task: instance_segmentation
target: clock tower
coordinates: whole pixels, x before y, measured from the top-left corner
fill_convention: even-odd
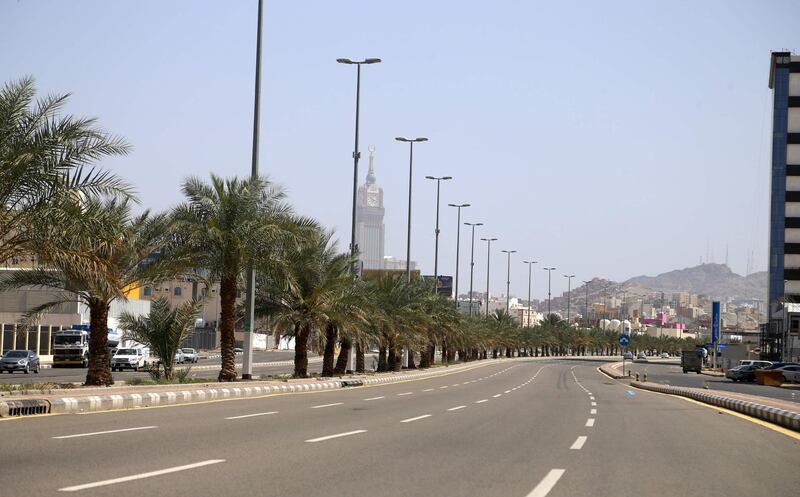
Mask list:
[[[363,269],[383,269],[383,263],[385,236],[383,194],[383,189],[376,184],[374,165],[375,148],[372,144],[369,148],[369,168],[365,183],[358,188],[356,220],[356,240]]]

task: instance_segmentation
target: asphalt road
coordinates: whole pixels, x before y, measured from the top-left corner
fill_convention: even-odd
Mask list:
[[[639,363],[626,361],[626,369],[631,369],[634,375],[637,371],[641,374],[647,371],[648,381],[678,386],[700,388],[708,387],[710,389],[729,391],[745,394],[756,395],[800,403],[800,390],[786,389],[749,383],[734,382],[723,377],[715,377],[694,373],[683,373],[680,365],[651,363]]]
[[[18,372],[11,374],[6,373],[0,374],[0,384],[27,384],[51,382],[56,383],[82,383],[86,376],[86,369],[76,367],[42,369],[39,374],[26,374]],[[294,351],[254,351],[253,363],[265,362],[288,361],[294,359]],[[200,378],[217,378],[219,369],[199,369],[194,366],[220,365],[220,358],[200,359],[197,363],[184,365],[194,367],[189,376]],[[254,366],[253,373],[259,375],[274,375],[292,373],[293,366]],[[113,372],[112,375],[115,381],[125,381],[131,378],[149,379],[149,374],[145,372],[136,372],[128,370],[120,372]],[[321,363],[309,363],[309,371],[313,373],[321,371]],[[237,354],[237,364],[241,364],[242,356]],[[310,359],[316,355],[309,354]],[[368,358],[367,365],[371,363]]]
[[[594,364],[562,361],[504,361],[441,377],[381,386],[83,415],[51,416],[0,421],[0,443],[3,447],[0,486],[4,495],[57,495],[62,491],[91,496],[128,494],[214,496],[225,495],[294,496],[367,495],[412,497],[421,496],[508,496],[531,497],[703,495],[712,496],[794,495],[800,483],[797,467],[800,440],[746,420],[678,398],[631,389],[596,372]]]

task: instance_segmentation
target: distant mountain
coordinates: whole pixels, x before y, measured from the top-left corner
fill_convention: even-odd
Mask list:
[[[710,263],[664,273],[654,276],[637,276],[626,281],[624,285],[634,285],[649,288],[656,291],[671,292],[687,292],[707,295],[712,298],[755,299],[766,299],[767,285],[767,272],[759,272],[751,274],[745,277],[735,273],[725,264],[716,264]]]

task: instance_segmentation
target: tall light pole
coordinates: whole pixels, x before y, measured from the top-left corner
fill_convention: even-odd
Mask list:
[[[524,260],[523,263],[527,264],[529,269],[528,280],[528,314],[527,325],[530,326],[531,322],[531,289],[532,275],[531,268],[532,270],[532,265],[537,263],[537,261],[528,261]]]
[[[435,180],[437,184],[436,209],[435,243],[434,280],[434,294],[438,294],[439,281],[438,280],[438,246],[440,229],[439,228],[439,217],[440,195],[440,189],[441,181],[445,181],[453,178],[449,176],[436,177],[432,176],[427,176],[424,178],[431,180]]]
[[[564,277],[568,279],[568,296],[567,317],[567,323],[569,327],[570,325],[570,317],[571,295],[571,279],[575,277],[575,275],[564,275]]]
[[[507,297],[507,315],[510,311],[510,260],[511,254],[516,253],[516,250],[502,250],[502,252],[507,254]]]
[[[360,98],[360,87],[361,65],[380,63],[382,59],[376,58],[368,58],[361,61],[355,61],[345,58],[340,58],[335,60],[340,64],[357,65],[357,74],[355,120],[355,135],[354,150],[352,156],[354,161],[353,176],[352,210],[351,217],[351,233],[350,252],[352,256],[356,256],[358,249],[356,239],[356,223],[357,201],[358,177],[358,163],[360,158],[359,143]],[[358,274],[358,264],[354,262],[353,269],[354,274]]]
[[[471,205],[467,203],[463,204],[447,204],[451,207],[457,208],[457,235],[456,258],[455,283],[455,289],[454,300],[456,309],[458,310],[458,297],[459,275],[459,265],[460,245],[460,241],[461,209],[465,207],[469,207]]]
[[[497,238],[481,238],[481,240],[487,242],[487,274],[486,305],[486,310],[485,314],[488,319],[489,313],[489,293],[490,271],[490,249],[492,241],[497,241]]]
[[[585,286],[586,293],[585,310],[585,325],[587,329],[590,328],[589,323],[588,301],[589,297],[589,287],[590,281],[588,281],[582,280]]]
[[[411,279],[410,261],[411,233],[411,219],[412,197],[413,162],[413,147],[414,143],[429,141],[428,138],[422,137],[411,139],[400,137],[396,137],[395,140],[402,142],[409,143],[410,147],[409,166],[408,206],[407,240],[406,278],[409,283]]]
[[[464,224],[471,227],[471,246],[470,269],[470,278],[469,301],[469,316],[472,317],[473,299],[473,286],[474,264],[474,251],[475,231],[475,227],[484,225],[481,223],[473,223],[465,222]]]
[[[261,63],[263,0],[258,0],[258,9],[255,74],[254,95],[253,133],[252,150],[251,177],[255,180],[259,175],[258,168],[259,146],[260,116]],[[247,316],[244,337],[244,342],[242,379],[252,379],[253,334],[255,319],[255,281],[256,275],[253,265],[249,264],[247,268],[246,308]],[[228,380],[230,378],[219,378]]]
[[[549,323],[551,312],[551,273],[552,271],[558,269],[554,267],[550,267],[548,268],[542,268],[546,271],[548,271],[548,316],[547,318]]]

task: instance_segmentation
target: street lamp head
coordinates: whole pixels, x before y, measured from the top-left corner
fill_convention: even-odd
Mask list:
[[[409,139],[404,137],[396,137],[395,140],[402,142],[408,142],[413,141]]]
[[[514,250],[502,250],[501,252],[509,254],[515,253],[518,251]]]
[[[449,203],[448,206],[453,207],[459,208],[468,207],[471,205],[469,204],[455,204]]]
[[[526,260],[522,261],[523,263],[528,264],[535,264],[538,262],[536,261],[529,261]]]
[[[418,142],[423,142],[428,141],[428,138],[424,137],[419,137],[414,139],[411,141]]]
[[[443,180],[449,180],[454,179],[450,176],[445,176],[440,178]]]
[[[351,60],[347,58],[338,58],[335,60],[339,63],[346,64],[353,64],[355,63]]]
[[[383,61],[379,58],[368,58],[363,61],[364,64],[373,64],[382,62]]]
[[[496,241],[499,239],[495,238],[481,238],[482,241],[486,241],[488,242],[492,241]]]
[[[433,180],[440,179],[432,176],[425,176],[425,179],[427,179]]]
[[[484,224],[482,223],[474,223],[466,222],[463,224],[470,226],[481,226]]]

